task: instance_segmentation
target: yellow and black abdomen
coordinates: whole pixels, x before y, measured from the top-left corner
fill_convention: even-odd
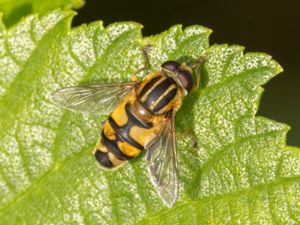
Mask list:
[[[165,115],[168,111],[176,109],[180,106],[182,99],[177,97],[181,97],[181,93],[176,85],[175,81],[171,78],[166,76],[161,73],[154,73],[145,77],[142,83],[128,95],[124,97],[113,111],[105,122],[101,134],[101,139],[96,146],[95,156],[100,165],[107,168],[113,168],[123,164],[140,154],[144,149],[146,142],[150,140],[159,133],[166,119]]]
[[[103,128],[101,132],[101,140],[98,142],[96,151],[95,156],[101,166],[108,168],[112,168],[120,165],[124,163],[138,155],[142,152],[144,148],[143,144],[138,142],[134,137],[132,137],[131,131],[134,127],[138,127],[146,130],[150,129],[154,126],[151,122],[147,122],[140,119],[133,113],[132,108],[132,103],[134,92],[134,90],[130,95],[124,98],[113,111],[105,122]]]

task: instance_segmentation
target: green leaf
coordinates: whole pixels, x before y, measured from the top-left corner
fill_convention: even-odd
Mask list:
[[[71,9],[72,8],[77,9],[83,6],[84,4],[84,0],[0,0],[0,11],[4,13],[4,21],[7,26],[10,26],[16,23],[23,17],[32,13],[45,13],[49,10],[54,9],[60,7],[67,9]]]
[[[41,17],[29,16],[8,30],[1,26],[0,39],[0,224],[231,224],[300,224],[300,149],[286,146],[287,126],[262,117],[255,117],[262,92],[261,86],[283,69],[265,53],[243,53],[243,48],[239,46],[216,45],[209,47],[208,40],[210,30],[200,26],[191,26],[182,30],[181,26],[174,26],[162,34],[145,38],[141,37],[141,25],[133,23],[116,23],[104,28],[100,21],[73,29],[69,28],[74,12],[56,10]],[[153,45],[150,55],[151,70],[157,70],[162,62],[187,56],[195,59],[205,55],[206,60],[202,68],[201,90],[185,99],[183,106],[176,116],[177,134],[177,147],[180,171],[180,196],[173,208],[169,209],[162,204],[148,178],[142,156],[116,171],[103,171],[98,168],[92,153],[100,132],[100,123],[107,115],[86,116],[61,109],[53,105],[50,99],[51,93],[62,87],[81,84],[126,81],[130,80],[131,74],[143,65],[141,47],[147,44]],[[193,146],[192,132],[196,135],[197,147]]]

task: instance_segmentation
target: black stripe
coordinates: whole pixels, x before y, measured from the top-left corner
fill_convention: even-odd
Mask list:
[[[137,148],[141,150],[143,150],[144,149],[142,145],[141,145],[133,139],[130,137],[129,132],[131,127],[130,124],[126,123],[123,127],[119,127],[114,120],[110,117],[109,116],[108,121],[109,123],[114,130],[115,130],[118,140],[123,141],[124,141]]]
[[[125,110],[128,118],[127,124],[130,125],[132,126],[130,127],[136,126],[144,128],[149,129],[153,127],[152,123],[150,122],[145,121],[137,117],[132,111],[130,107],[130,104],[127,103],[125,106]]]
[[[151,103],[157,100],[171,85],[175,83],[175,82],[172,78],[168,77],[168,78],[155,87],[148,95],[146,100],[143,102],[146,107],[150,107]]]
[[[107,148],[110,151],[119,159],[122,160],[129,160],[133,158],[129,156],[128,156],[123,153],[122,152],[119,148],[117,144],[118,140],[111,140],[106,137],[103,131],[102,131],[101,135],[103,143]]]
[[[99,163],[102,166],[108,168],[113,168],[114,166],[110,160],[107,153],[101,152],[100,150],[96,150],[96,153],[95,151],[94,155],[96,159]]]
[[[156,77],[151,80],[145,85],[139,94],[139,96],[137,97],[142,98],[145,93],[159,80],[162,76],[157,76],[159,77]]]
[[[177,92],[177,88],[175,88],[173,89],[166,94],[157,104],[153,110],[155,112],[157,112],[167,105],[176,95]]]

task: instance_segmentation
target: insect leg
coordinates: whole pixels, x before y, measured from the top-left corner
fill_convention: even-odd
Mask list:
[[[198,145],[197,137],[194,130],[191,128],[186,128],[182,129],[179,135],[179,136],[183,136],[181,137],[187,140],[191,143],[190,145],[193,150],[197,151],[199,146]]]
[[[205,62],[206,58],[207,57],[200,57],[197,61],[195,65],[194,64],[195,69],[196,77],[197,86],[199,86],[200,80],[200,75],[201,75],[199,70],[202,64]]]
[[[198,149],[198,144],[196,135],[193,129],[191,130],[192,140],[192,147],[194,150]]]
[[[197,90],[199,87],[201,76],[200,72],[200,68],[206,60],[206,57],[205,56],[201,56],[197,61],[192,67],[194,70],[195,68],[195,75],[196,81],[196,85],[194,87],[196,88],[193,88],[192,92]]]
[[[106,119],[101,122],[101,127],[103,127],[106,121]]]
[[[139,68],[134,74],[138,74],[140,72],[145,70],[149,68],[150,64],[149,57],[149,53],[151,49],[152,46],[149,44],[150,45],[145,45],[142,49],[142,51],[144,59],[144,63],[143,67]]]

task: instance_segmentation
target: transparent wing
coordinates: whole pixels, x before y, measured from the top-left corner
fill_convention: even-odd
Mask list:
[[[61,89],[55,92],[52,97],[55,103],[62,107],[73,111],[85,113],[107,113],[111,112],[114,106],[115,106],[119,99],[126,95],[133,88],[136,83],[134,82],[127,83],[105,84],[82,86],[69,87]]]
[[[176,152],[175,130],[174,117],[172,116],[167,122],[161,131],[145,148],[147,149],[146,162],[148,168],[148,172],[150,176],[152,182],[163,201],[168,207],[172,207],[175,202],[176,202],[178,195],[179,182],[178,181],[178,170]]]

